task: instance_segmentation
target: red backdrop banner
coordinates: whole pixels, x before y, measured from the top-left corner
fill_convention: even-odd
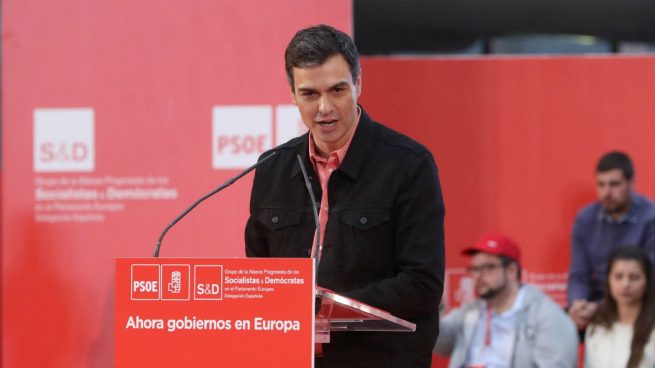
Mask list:
[[[651,97],[655,92],[655,57],[609,57],[480,58],[468,59],[366,58],[363,62],[363,91],[361,101],[374,118],[421,141],[434,153],[439,167],[446,208],[446,284],[444,299],[447,310],[474,298],[473,280],[466,275],[464,268],[468,261],[458,253],[488,231],[505,231],[517,240],[523,251],[524,280],[540,287],[561,304],[565,304],[567,271],[569,263],[569,237],[575,215],[580,207],[595,199],[594,169],[598,158],[607,150],[622,149],[631,154],[636,166],[636,189],[655,198],[655,171],[650,170],[650,161],[655,155],[655,149],[651,141],[655,134],[655,108]],[[435,357],[433,366],[447,367],[447,359]]]
[[[2,99],[2,315],[2,366],[113,367],[114,258],[150,256],[162,228],[191,203],[255,161],[260,152],[302,132],[283,70],[283,50],[296,29],[323,21],[350,32],[351,1],[160,1],[154,2],[62,0],[57,2],[8,0],[2,3],[3,26]],[[648,168],[655,151],[650,141],[654,134],[655,57],[555,57],[551,58],[410,59],[370,58],[363,59],[363,91],[361,101],[373,117],[423,142],[436,155],[446,202],[447,300],[451,306],[472,298],[471,285],[460,269],[467,263],[457,252],[487,231],[509,232],[523,248],[526,277],[562,302],[568,264],[568,240],[574,215],[583,204],[594,199],[593,168],[599,156],[609,149],[624,149],[633,156],[637,169],[637,190],[654,197],[655,172]],[[247,216],[251,175],[193,211],[169,233],[162,246],[161,256],[218,257],[243,255],[243,227]]]
[[[595,199],[594,171],[598,158],[608,150],[621,149],[632,155],[636,166],[636,189],[651,197],[655,196],[655,174],[649,163],[655,153],[651,138],[655,136],[655,109],[650,97],[655,93],[655,57],[607,57],[482,58],[470,59],[412,59],[366,58],[363,63],[363,104],[374,117],[422,142],[434,153],[439,167],[446,205],[447,301],[452,307],[473,297],[471,280],[462,273],[467,261],[458,253],[488,231],[505,232],[515,238],[523,250],[524,280],[540,286],[559,302],[564,304],[566,279],[569,262],[569,237],[575,215],[580,207]]]
[[[351,2],[226,0],[160,1],[3,0],[2,121],[2,367],[113,367],[114,258],[152,256],[155,242],[164,226],[195,200],[252,163],[260,152],[298,133],[298,118],[293,111],[284,69],[284,49],[297,29],[323,22],[351,32]],[[170,231],[161,248],[161,256],[243,256],[243,228],[247,215],[251,176],[247,177],[202,205]]]

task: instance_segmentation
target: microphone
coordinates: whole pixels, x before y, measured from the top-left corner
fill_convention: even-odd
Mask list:
[[[220,186],[196,201],[171,222],[163,231],[160,236],[157,242],[155,247],[154,258],[158,257],[162,241],[165,235],[169,230],[171,228],[199,204],[206,199],[219,192],[225,188],[231,185],[239,179],[265,162],[277,154],[277,151],[273,151],[254,164],[252,165],[236,176],[230,179]]]
[[[316,201],[308,175],[304,164],[300,154],[297,154],[297,159],[299,163],[306,187],[309,193],[312,204],[314,218],[316,231],[315,232],[315,246],[312,247],[311,258],[313,258],[315,262],[315,283],[319,282],[318,281],[318,271],[320,258],[322,250],[322,246],[320,243],[320,225],[318,211],[317,212],[318,205]]]

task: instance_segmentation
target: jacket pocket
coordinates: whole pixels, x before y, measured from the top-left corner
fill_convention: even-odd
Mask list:
[[[343,245],[347,248],[346,252],[352,254],[353,258],[356,262],[355,267],[360,268],[380,277],[393,273],[393,234],[391,218],[389,209],[354,209],[350,210],[343,210],[341,214],[341,223],[343,238]]]
[[[311,243],[313,236],[313,226],[309,222],[309,217],[304,215],[302,212],[283,208],[260,208],[260,212],[256,216],[258,222],[264,225],[267,230],[266,240],[268,244],[269,252],[272,257],[308,257],[308,248],[311,248]]]

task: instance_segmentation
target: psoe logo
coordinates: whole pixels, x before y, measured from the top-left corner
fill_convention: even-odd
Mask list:
[[[39,108],[34,110],[33,139],[34,172],[92,172],[95,167],[94,126],[94,110],[90,108]]]
[[[271,106],[261,105],[254,106],[217,106],[213,108],[212,127],[212,163],[214,169],[233,169],[246,167],[255,162],[260,154],[272,147],[271,136],[272,112]]]
[[[267,150],[305,133],[306,129],[301,119],[297,107],[292,105],[277,105],[274,110],[272,105],[221,105],[213,107],[212,116],[212,165],[214,169],[237,169],[249,166],[256,162],[258,157]]]
[[[161,287],[160,276],[160,265],[146,264],[133,264],[131,267],[131,281],[130,285],[131,293],[131,300],[159,300],[160,298]]]

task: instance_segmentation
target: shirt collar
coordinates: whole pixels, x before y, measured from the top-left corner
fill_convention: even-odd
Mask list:
[[[518,290],[513,304],[510,309],[500,313],[496,313],[492,312],[492,316],[498,316],[504,318],[511,317],[517,313],[521,309],[525,295],[525,289],[524,285],[521,285]],[[485,311],[488,307],[486,301],[484,305]]]
[[[620,224],[625,222],[636,223],[638,219],[638,213],[639,209],[643,206],[643,200],[637,193],[631,192],[631,203],[629,208],[627,212],[617,220],[611,214],[606,212],[601,206],[598,216],[598,221],[604,221],[608,223],[613,223]]]
[[[520,287],[513,305],[511,309],[500,314],[502,316],[511,316],[515,314],[521,309],[523,302],[523,301],[525,294],[525,289],[522,285]]]
[[[349,154],[344,159],[339,168],[342,173],[355,180],[357,179],[363,165],[366,153],[370,148],[370,142],[373,138],[377,129],[373,120],[369,117],[364,108],[359,105],[361,113],[360,119],[353,135],[351,144],[348,150]],[[310,142],[309,137],[309,131],[304,136],[304,143],[298,146],[298,153],[307,167],[314,164],[310,158],[308,146]],[[289,177],[290,179],[300,175],[300,169],[299,165],[294,165]]]

